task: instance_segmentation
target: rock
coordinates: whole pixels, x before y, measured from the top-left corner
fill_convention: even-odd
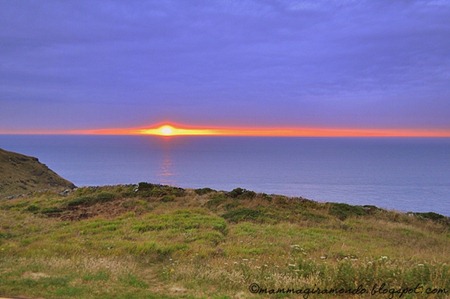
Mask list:
[[[73,190],[69,189],[65,189],[65,190],[59,193],[59,195],[64,196],[66,196]]]

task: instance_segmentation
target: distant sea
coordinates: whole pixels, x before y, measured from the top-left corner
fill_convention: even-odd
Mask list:
[[[0,148],[37,157],[40,161],[65,178],[80,186],[123,184],[135,184],[141,181],[173,185],[185,188],[197,188],[208,187],[219,190],[230,190],[240,187],[259,192],[303,197],[321,202],[342,202],[359,205],[375,205],[379,207],[401,211],[427,212],[431,211],[450,216],[450,138],[289,138],[223,137],[167,137],[145,136],[90,136],[0,135]]]

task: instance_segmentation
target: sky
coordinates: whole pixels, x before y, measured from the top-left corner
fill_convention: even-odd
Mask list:
[[[157,1],[20,1],[0,0],[0,133],[6,133],[54,130],[84,130],[143,127],[168,122],[207,127],[308,127],[331,128],[450,130],[450,0],[391,0],[355,1],[287,0]]]

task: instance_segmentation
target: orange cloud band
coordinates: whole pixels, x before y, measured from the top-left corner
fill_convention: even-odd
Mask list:
[[[115,129],[85,130],[79,131],[70,131],[70,134],[84,134],[107,135],[145,135],[168,136],[255,136],[278,137],[450,137],[450,130],[424,129],[365,129],[343,128],[244,128],[237,127],[233,128],[202,128],[180,127],[169,125],[155,127],[147,128]]]

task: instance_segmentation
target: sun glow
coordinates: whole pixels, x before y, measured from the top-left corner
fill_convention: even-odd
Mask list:
[[[146,135],[169,136],[194,135],[216,135],[216,133],[212,130],[207,129],[189,128],[181,128],[173,126],[168,124],[164,124],[164,125],[154,128],[142,129],[137,132],[140,134]]]
[[[374,129],[352,128],[335,128],[293,127],[277,127],[279,128],[262,127],[192,127],[170,123],[164,123],[151,127],[129,128],[86,130],[67,131],[66,134],[85,134],[108,135],[150,135],[166,137],[179,136],[254,136],[279,137],[450,137],[450,130],[403,129]],[[55,132],[40,132],[40,134],[58,134]]]

